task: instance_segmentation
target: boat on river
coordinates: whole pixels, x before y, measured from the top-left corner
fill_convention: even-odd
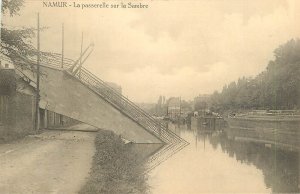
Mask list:
[[[279,144],[291,146],[295,146],[300,148],[300,115],[299,111],[276,110],[272,111],[254,111],[241,114],[233,114],[225,118],[229,127],[231,133],[238,137],[245,138],[253,139],[259,141],[264,141],[269,142],[275,144]]]
[[[271,129],[280,129],[284,130],[293,129],[298,129],[299,131],[300,125],[300,113],[299,111],[289,110],[276,110],[266,111],[260,110],[258,111],[253,111],[241,114],[232,114],[228,116],[229,117],[225,119],[230,127],[249,128]]]

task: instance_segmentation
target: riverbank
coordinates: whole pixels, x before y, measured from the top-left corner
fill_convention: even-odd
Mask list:
[[[95,141],[96,152],[93,158],[93,161],[89,179],[88,180],[79,193],[82,194],[90,194],[99,193],[103,194],[126,193],[148,193],[148,187],[146,182],[147,178],[144,169],[143,160],[137,152],[132,146],[132,144],[125,144],[120,137],[109,131],[104,130],[100,130],[97,135]]]

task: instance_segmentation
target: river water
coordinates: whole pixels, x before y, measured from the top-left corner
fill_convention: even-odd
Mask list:
[[[228,130],[215,130],[215,131],[199,129],[190,129],[185,125],[178,126],[169,124],[169,128],[175,132],[191,144],[154,169],[150,174],[148,183],[151,188],[151,193],[158,194],[184,194],[207,193],[267,193],[278,192],[282,193],[293,192],[300,193],[300,152],[295,150],[288,150],[261,142],[248,141],[244,139],[239,139],[228,135]]]

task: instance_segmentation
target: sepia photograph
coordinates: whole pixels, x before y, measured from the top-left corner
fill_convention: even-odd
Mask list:
[[[1,11],[0,86],[0,194],[185,194],[220,193],[300,193],[300,0],[0,0]]]

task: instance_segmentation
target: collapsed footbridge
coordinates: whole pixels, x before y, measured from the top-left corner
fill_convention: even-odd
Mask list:
[[[61,68],[61,60],[57,57],[52,57],[42,60],[40,66],[40,106],[43,108],[96,127],[102,129],[110,130],[130,141],[139,144],[161,144],[160,149],[151,155],[148,159],[148,169],[150,170],[187,145],[188,143],[163,125],[127,98],[116,91],[111,87],[84,67],[74,68],[74,61],[66,59],[63,66]],[[16,64],[16,72],[25,79],[35,83],[37,74],[28,69],[21,68]],[[35,64],[35,62],[28,60],[27,63]]]

